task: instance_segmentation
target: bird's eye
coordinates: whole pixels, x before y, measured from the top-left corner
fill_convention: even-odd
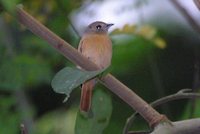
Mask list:
[[[101,25],[97,25],[96,27],[97,29],[101,29]]]

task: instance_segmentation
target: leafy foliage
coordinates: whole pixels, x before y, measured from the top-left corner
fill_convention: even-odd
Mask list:
[[[112,110],[112,105],[110,96],[104,91],[99,89],[95,89],[92,100],[92,110],[93,116],[88,118],[86,117],[79,111],[77,115],[75,129],[75,134],[102,134],[104,130],[108,124],[111,116]]]
[[[137,36],[142,37],[147,40],[149,41],[156,46],[161,49],[167,48],[166,47],[166,43],[162,38],[157,35],[157,30],[153,27],[149,25],[140,26],[140,27],[136,25],[130,25],[126,24],[122,29],[115,29],[111,34],[115,35],[116,34],[133,34]]]
[[[72,90],[79,86],[86,81],[90,79],[103,72],[105,70],[91,71],[84,71],[77,68],[73,68],[67,67],[57,73],[53,79],[51,84],[54,91],[58,93],[65,94],[67,95],[66,100],[69,97]]]
[[[34,58],[27,55],[19,55],[13,59],[7,60],[0,67],[0,76],[1,74],[0,81],[0,87],[2,88],[11,90],[16,89],[23,89],[27,85],[31,86],[37,83],[44,82],[48,82],[50,79],[50,69],[48,65],[47,65],[43,62],[37,59],[34,59]]]
[[[16,103],[14,98],[9,96],[10,97],[6,96],[0,95],[0,108],[1,106],[0,115],[0,133],[15,134],[17,134],[19,129],[18,130],[19,125],[16,125],[20,123],[20,115],[15,107]],[[11,128],[13,129],[10,129]]]
[[[8,11],[11,13],[12,13],[16,12],[13,10],[15,10],[15,6],[19,3],[20,0],[0,0],[0,4]]]
[[[34,134],[64,134],[62,133],[70,134],[74,134],[74,127],[76,119],[77,111],[79,109],[72,107],[70,107],[70,110],[66,111],[67,110],[60,109],[53,111],[49,112],[37,120],[36,124],[36,128],[34,132]]]

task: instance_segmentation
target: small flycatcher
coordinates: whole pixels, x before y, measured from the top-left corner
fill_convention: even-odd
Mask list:
[[[107,24],[103,22],[99,21],[97,21],[92,23],[86,28],[85,32],[82,37],[79,44],[78,51],[80,52],[91,61],[97,65],[100,69],[106,68],[111,64],[112,52],[112,43],[108,35],[108,29],[114,24]],[[96,83],[96,79],[91,79],[83,84],[82,87],[81,95],[80,108],[81,111],[87,112],[90,110],[91,104],[92,95],[92,91]]]

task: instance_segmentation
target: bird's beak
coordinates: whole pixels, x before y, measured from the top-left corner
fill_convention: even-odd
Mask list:
[[[111,24],[107,24],[107,28],[109,28],[115,24],[109,23]]]

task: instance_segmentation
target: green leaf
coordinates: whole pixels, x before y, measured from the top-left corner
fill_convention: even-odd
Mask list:
[[[86,71],[75,68],[67,67],[65,67],[57,73],[53,79],[51,84],[54,91],[58,93],[65,94],[68,96],[69,96],[73,89],[79,86],[86,81],[90,79],[103,72],[105,70],[91,71]]]
[[[112,104],[110,96],[104,91],[99,89],[95,89],[94,92],[92,100],[92,107],[91,107],[93,114],[92,119],[91,117],[89,118],[86,117],[79,111],[77,114],[76,122],[75,127],[75,134],[102,134],[104,130],[107,126],[109,122],[112,112]]]

